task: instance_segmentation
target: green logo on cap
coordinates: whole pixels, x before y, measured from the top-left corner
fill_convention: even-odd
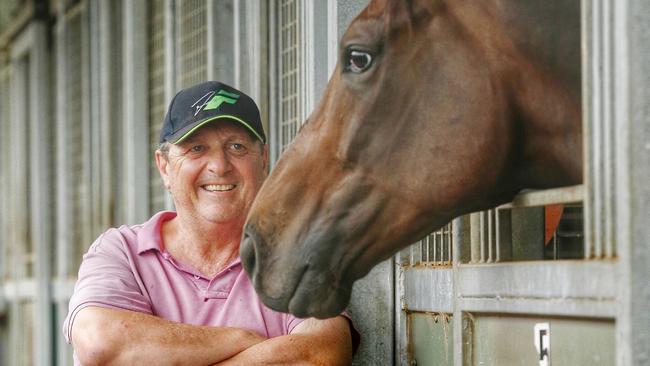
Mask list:
[[[204,110],[218,109],[222,103],[235,104],[237,101],[240,95],[235,93],[229,93],[224,90],[221,90],[205,105]]]

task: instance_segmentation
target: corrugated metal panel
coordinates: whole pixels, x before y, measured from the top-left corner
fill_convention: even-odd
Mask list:
[[[296,0],[282,0],[277,10],[277,22],[279,29],[277,44],[279,83],[278,114],[280,130],[278,142],[282,152],[296,135],[302,121],[300,108],[301,104],[300,94],[301,70],[304,66],[300,60],[302,39],[300,20],[300,2]]]
[[[150,214],[162,210],[166,208],[166,190],[159,175],[158,170],[154,161],[154,152],[158,145],[161,126],[166,110],[165,89],[165,82],[167,75],[165,75],[165,0],[151,0],[149,3],[149,67],[149,125],[150,145],[149,149],[150,153]]]
[[[184,88],[206,80],[207,74],[207,15],[206,2],[202,0],[182,0],[181,3],[179,48],[180,74],[179,87]]]
[[[69,19],[66,37],[66,78],[65,82],[67,95],[67,137],[66,141],[69,149],[70,171],[66,173],[71,175],[74,188],[70,190],[71,196],[64,198],[72,203],[71,210],[68,214],[74,224],[69,228],[72,232],[73,259],[70,263],[72,270],[77,269],[89,243],[85,243],[83,239],[82,227],[87,224],[87,219],[83,214],[83,200],[89,187],[84,180],[83,130],[82,103],[83,94],[82,77],[82,60],[81,56],[82,50],[82,40],[81,35],[82,27],[81,16],[78,14]]]

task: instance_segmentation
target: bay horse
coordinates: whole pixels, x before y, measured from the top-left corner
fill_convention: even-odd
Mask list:
[[[375,265],[459,215],[489,208],[509,201],[524,188],[538,189],[577,184],[582,181],[580,58],[580,2],[573,0],[374,0],[355,18],[341,40],[338,64],[319,103],[279,161],[261,189],[249,213],[240,248],[241,260],[263,302],[273,309],[305,317],[325,318],[338,314],[348,303],[353,282],[364,276]]]

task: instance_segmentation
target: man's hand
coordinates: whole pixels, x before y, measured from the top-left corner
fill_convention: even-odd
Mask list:
[[[160,365],[209,365],[229,358],[265,340],[265,338],[250,331],[237,328],[198,326],[176,323],[146,314],[123,310],[117,310],[91,306],[80,310],[75,319],[72,330],[72,342],[78,358],[84,366],[101,365],[143,365],[147,364]]]
[[[352,341],[349,321],[341,315],[331,319],[321,320],[312,318],[305,320],[294,328],[291,334],[268,339],[251,347],[229,359],[216,364],[220,366],[256,364],[273,365],[350,365],[352,360]]]

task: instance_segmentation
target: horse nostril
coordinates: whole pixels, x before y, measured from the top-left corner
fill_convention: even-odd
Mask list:
[[[242,264],[252,282],[256,281],[255,280],[256,266],[256,235],[254,230],[248,225],[247,225],[244,231],[244,235],[240,244],[240,256]]]

